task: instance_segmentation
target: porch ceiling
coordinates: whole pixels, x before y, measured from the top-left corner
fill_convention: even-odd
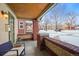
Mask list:
[[[27,19],[35,19],[42,15],[52,4],[48,3],[8,3],[7,5],[11,8],[17,17],[17,18],[21,18],[24,19],[22,18]]]

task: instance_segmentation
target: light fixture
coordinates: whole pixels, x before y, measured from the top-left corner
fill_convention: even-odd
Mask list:
[[[0,18],[3,19],[8,19],[8,13],[3,11],[0,11]]]
[[[0,18],[4,17],[3,16],[2,11],[0,11]]]

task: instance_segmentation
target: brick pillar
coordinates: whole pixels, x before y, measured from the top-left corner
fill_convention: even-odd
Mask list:
[[[38,21],[37,20],[33,20],[33,39],[36,40],[37,40],[37,36],[39,29]]]

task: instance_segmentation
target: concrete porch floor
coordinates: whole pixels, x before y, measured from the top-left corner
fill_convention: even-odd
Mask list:
[[[49,56],[49,54],[45,51],[47,50],[40,51],[37,47],[37,42],[35,41],[23,41],[21,42],[25,42],[25,52],[26,50],[25,54],[26,52],[25,56]]]

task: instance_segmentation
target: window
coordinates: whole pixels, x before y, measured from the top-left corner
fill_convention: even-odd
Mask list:
[[[19,29],[24,29],[24,21],[19,21]]]
[[[39,23],[40,25],[40,30],[54,30],[58,31],[63,30],[79,30],[79,4],[75,3],[62,3],[58,4],[54,7],[52,8],[44,15]]]
[[[31,21],[25,21],[25,24],[26,32],[32,32],[33,22]]]
[[[20,22],[20,24],[23,24],[23,22]]]

